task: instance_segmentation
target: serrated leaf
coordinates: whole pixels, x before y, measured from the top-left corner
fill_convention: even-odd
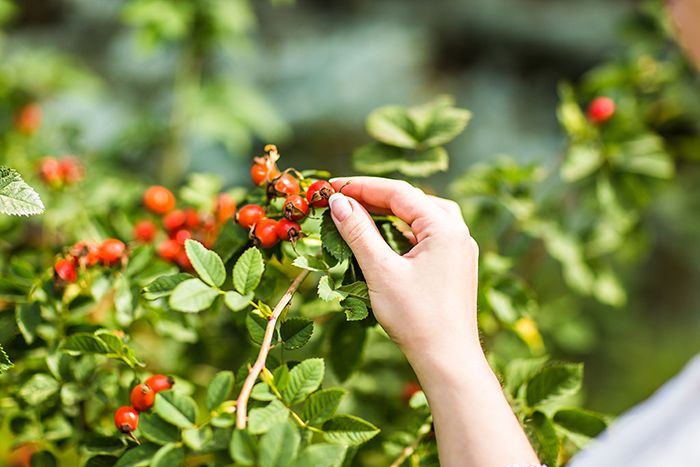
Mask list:
[[[325,365],[323,359],[319,358],[311,358],[303,361],[290,370],[289,381],[285,389],[282,393],[284,400],[291,405],[301,402],[312,392],[318,388],[323,380]]]
[[[261,437],[260,442],[259,463],[260,467],[284,467],[288,466],[297,454],[301,438],[297,428],[289,423],[282,423],[273,427]]]
[[[180,441],[180,432],[178,428],[167,422],[155,414],[144,413],[139,416],[139,429],[142,436],[148,440],[160,445],[166,445],[170,443],[174,443]]]
[[[253,343],[261,346],[268,322],[268,320],[258,315],[253,313],[249,313],[246,317],[246,327]],[[272,344],[274,345],[277,341],[277,337],[273,336]]]
[[[41,404],[59,392],[60,386],[59,382],[49,375],[42,373],[36,373],[19,388],[18,395],[31,406]]]
[[[185,456],[185,452],[183,448],[175,444],[169,444],[159,449],[152,459],[151,467],[168,467],[179,466],[183,464]]]
[[[298,256],[293,260],[292,264],[297,267],[311,271],[316,271],[316,272],[328,270],[329,267],[322,259],[311,256]]]
[[[197,407],[194,401],[189,397],[178,394],[170,390],[157,393],[154,406],[155,412],[164,420],[180,428],[187,428],[191,427],[196,423],[197,415]]]
[[[276,399],[276,395],[272,393],[269,385],[263,382],[261,382],[256,384],[253,388],[251,392],[251,398],[255,400],[268,402]]]
[[[235,289],[241,294],[245,295],[255,290],[259,284],[264,271],[265,265],[261,252],[255,247],[251,247],[240,256],[235,265],[233,271],[233,281]]]
[[[324,274],[319,280],[317,291],[319,298],[325,301],[336,301],[341,300],[345,298],[345,294],[337,290],[332,287],[331,282],[330,276]]]
[[[367,305],[364,301],[353,297],[349,297],[341,302],[341,305],[346,316],[347,321],[357,321],[365,319],[369,313]]]
[[[226,273],[223,262],[219,256],[214,252],[205,248],[200,242],[189,239],[185,241],[185,251],[193,267],[201,279],[210,286],[216,287],[220,287],[223,283],[226,277]]]
[[[207,391],[207,406],[210,411],[216,409],[221,404],[228,399],[234,385],[234,374],[230,371],[222,371],[217,373],[208,386]]]
[[[246,295],[242,295],[235,291],[227,291],[224,298],[225,303],[230,310],[235,311],[240,311],[248,307],[251,301],[255,296],[251,293]]]
[[[388,145],[411,149],[416,147],[418,143],[416,137],[417,129],[408,112],[406,109],[398,106],[385,106],[377,109],[370,113],[366,121],[366,127],[369,134],[377,140]]]
[[[0,345],[0,374],[2,374],[13,367],[14,365],[1,344]]]
[[[324,432],[323,436],[326,441],[336,444],[353,445],[359,445],[368,441],[378,434],[380,431],[376,426],[358,417],[350,415],[338,415],[325,422],[322,428]]]
[[[155,300],[170,295],[179,283],[194,277],[190,274],[186,273],[178,273],[174,274],[161,276],[151,282],[143,289],[142,294],[146,300]]]
[[[323,249],[329,253],[332,257],[341,262],[352,257],[352,251],[338,231],[328,209],[323,213],[321,225],[321,238]]]
[[[303,420],[311,424],[316,424],[324,422],[334,415],[339,405],[342,398],[346,393],[346,390],[339,388],[330,388],[326,389],[322,389],[311,394],[306,400],[302,408],[301,415]]]
[[[471,112],[466,110],[453,107],[440,107],[433,110],[426,125],[422,130],[420,136],[422,147],[433,147],[442,145],[451,141],[461,133],[467,125],[471,117]]]
[[[291,467],[340,467],[344,458],[346,450],[346,446],[332,444],[318,443],[306,447],[292,463]]]
[[[240,465],[249,466],[253,466],[256,461],[258,448],[256,440],[247,431],[241,430],[234,430],[229,448],[229,452],[234,461]]]
[[[115,453],[120,451],[125,448],[125,443],[123,439],[112,436],[102,436],[96,435],[88,438],[83,442],[83,446],[88,452],[95,453]]]
[[[207,426],[182,430],[182,438],[186,446],[195,451],[201,451],[213,439],[213,433],[211,427]]]
[[[403,255],[409,251],[413,246],[406,236],[395,226],[393,222],[384,222],[379,226],[380,232],[385,240],[394,251],[401,255]],[[410,232],[410,225],[408,229]]]
[[[546,465],[557,465],[557,457],[559,449],[559,442],[554,425],[548,417],[537,410],[530,418],[526,419],[524,428],[541,462]]]
[[[110,352],[110,350],[104,342],[93,334],[85,333],[77,333],[70,336],[64,340],[61,349],[64,351],[74,352],[84,354],[106,354]]]
[[[340,323],[333,328],[329,334],[329,338],[331,349],[328,356],[329,362],[332,369],[340,381],[345,381],[352,373],[358,369],[361,363],[366,337],[366,327],[360,322],[352,321],[350,322]]]
[[[203,282],[199,279],[194,278],[184,281],[177,285],[169,299],[169,304],[172,309],[179,311],[192,313],[201,311],[209,308],[220,293],[217,289],[211,287]]]
[[[37,328],[41,322],[40,308],[38,303],[26,303],[17,305],[15,314],[17,325],[24,339],[27,344],[32,344],[36,336]]]
[[[272,427],[286,421],[289,417],[289,410],[280,400],[274,400],[265,407],[252,409],[249,414],[249,432],[254,435],[265,433]]]
[[[286,349],[291,350],[303,347],[310,339],[313,333],[314,327],[313,322],[304,318],[295,317],[285,320],[280,327],[280,335]]]
[[[115,465],[115,467],[144,467],[149,466],[153,457],[160,447],[149,443],[142,443],[142,444],[126,451],[120,458]]]
[[[575,393],[580,389],[582,381],[583,367],[581,364],[560,363],[551,365],[543,368],[539,371],[528,381],[526,391],[526,399],[528,406],[535,407]]]
[[[39,214],[44,211],[44,206],[38,194],[24,181],[19,173],[13,169],[5,167],[0,167],[0,214],[26,216]]]
[[[582,409],[572,408],[570,409],[562,409],[556,412],[553,417],[553,421],[558,425],[571,432],[583,435],[592,438],[597,436],[606,429],[607,425],[606,421],[599,414]]]
[[[435,147],[411,155],[407,151],[377,143],[370,143],[355,150],[353,154],[353,164],[356,170],[371,175],[384,175],[397,172],[410,177],[425,177],[441,171],[446,171],[449,166],[449,157],[444,147]]]
[[[337,290],[343,293],[348,297],[353,297],[369,302],[369,293],[367,283],[363,281],[358,281],[340,286]]]

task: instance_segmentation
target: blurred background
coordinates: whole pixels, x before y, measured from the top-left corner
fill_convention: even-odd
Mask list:
[[[518,161],[551,165],[561,158],[567,139],[556,118],[557,86],[561,81],[579,82],[590,69],[635,48],[641,40],[639,33],[649,26],[649,4],[631,1],[519,0],[444,1],[396,0],[201,1],[210,5],[191,16],[190,3],[161,0],[24,0],[0,3],[0,16],[6,19],[1,46],[0,71],[5,89],[0,106],[14,106],[29,99],[39,99],[44,112],[43,138],[27,157],[71,153],[83,158],[89,170],[129,174],[146,181],[178,184],[189,171],[221,173],[228,185],[247,184],[250,159],[267,141],[278,144],[287,166],[328,169],[335,174],[352,174],[351,154],[354,148],[369,141],[363,121],[369,112],[384,104],[416,105],[442,93],[454,95],[457,105],[474,112],[468,129],[449,145],[450,169],[425,182],[443,195],[450,194],[443,188],[476,163],[506,153]],[[561,328],[547,345],[554,357],[586,362],[586,407],[615,415],[647,397],[700,350],[700,286],[700,238],[698,173],[693,167],[680,165],[677,177],[642,215],[648,236],[634,268],[624,268],[621,279],[628,292],[628,302],[620,308],[558,294],[550,325]],[[546,284],[552,269],[544,271],[533,280]],[[5,153],[0,162],[14,161]]]

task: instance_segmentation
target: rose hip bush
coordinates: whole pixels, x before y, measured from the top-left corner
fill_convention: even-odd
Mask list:
[[[143,180],[121,166],[105,164],[90,154],[69,155],[70,128],[52,128],[41,106],[66,83],[32,71],[11,55],[0,67],[4,95],[0,161],[14,169],[0,168],[0,460],[10,465],[156,465],[332,466],[351,465],[438,465],[429,407],[407,363],[374,320],[362,272],[328,216],[327,199],[333,191],[324,168],[290,167],[274,144],[250,151],[250,183],[227,188],[216,174],[191,173],[180,183],[187,152],[181,143],[186,129],[236,148],[252,138],[231,141],[230,134],[263,134],[257,115],[276,120],[258,99],[254,107],[237,107],[231,90],[221,101],[208,99],[220,76],[204,73],[206,56],[250,32],[219,2],[165,2],[138,0],[125,3],[124,19],[154,47],[168,47],[189,65],[173,85],[173,121],[186,122],[186,104],[193,88],[202,95],[199,122],[159,128],[135,144],[145,153],[156,140],[162,153],[157,180]],[[587,350],[576,333],[594,326],[584,313],[573,313],[594,300],[608,307],[621,307],[628,298],[620,275],[639,262],[649,248],[630,250],[651,230],[643,219],[656,195],[669,186],[677,164],[692,164],[693,148],[700,147],[698,122],[677,91],[698,82],[658,26],[650,27],[648,44],[591,72],[576,86],[562,85],[558,117],[568,138],[565,154],[556,165],[522,165],[507,157],[479,164],[455,179],[447,194],[457,199],[481,247],[479,321],[487,354],[543,463],[560,465],[606,427],[609,418],[581,408],[582,365],[554,361],[549,354]],[[449,169],[446,145],[465,129],[471,114],[444,97],[417,107],[380,107],[366,119],[373,141],[353,151],[354,169],[361,173],[405,178],[432,192],[424,177]],[[404,254],[412,246],[402,234],[408,226],[392,216],[376,216],[377,227],[393,249]],[[66,74],[60,59],[52,67],[57,76]],[[561,296],[573,297],[562,307]]]

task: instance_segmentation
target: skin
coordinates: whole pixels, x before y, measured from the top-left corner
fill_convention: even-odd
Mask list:
[[[488,364],[480,343],[476,317],[478,257],[478,247],[463,220],[459,206],[451,201],[429,196],[406,182],[370,177],[332,179],[336,193],[329,199],[332,217],[340,233],[353,251],[366,278],[373,310],[380,324],[405,355],[413,368],[428,399],[432,411],[441,464],[445,467],[503,467],[510,464],[539,464],[537,457],[504,395],[499,382]],[[368,212],[382,215],[393,214],[411,225],[410,237],[415,247],[401,257],[383,240]]]
[[[700,28],[697,27],[700,22],[700,1],[696,0],[667,0],[667,6],[676,34],[688,55],[694,62],[696,67],[700,67]]]

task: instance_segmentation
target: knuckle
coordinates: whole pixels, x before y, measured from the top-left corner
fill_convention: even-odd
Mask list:
[[[368,227],[366,223],[355,220],[346,230],[345,239],[349,245],[353,246],[360,244],[365,236]]]

